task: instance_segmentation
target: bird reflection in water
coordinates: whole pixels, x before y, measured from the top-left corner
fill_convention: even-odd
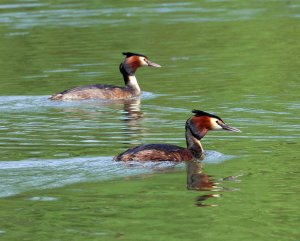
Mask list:
[[[127,141],[125,142],[124,143],[127,148],[128,143],[130,147],[138,144],[137,140],[137,136],[142,133],[144,132],[144,128],[141,127],[139,122],[143,117],[144,116],[142,111],[140,110],[141,100],[139,97],[135,98],[126,100],[123,100],[123,119],[124,125],[123,129],[126,136],[126,137],[123,139]]]
[[[61,122],[63,120],[64,125],[66,121],[72,125],[76,122],[77,130],[82,128],[81,137],[86,141],[99,141],[105,146],[114,143],[120,143],[126,147],[137,145],[138,136],[142,134],[145,130],[141,125],[141,121],[144,115],[140,108],[142,99],[139,97],[123,100],[112,100],[108,101],[98,100],[91,100],[76,102],[55,102],[63,107],[59,111],[64,114],[64,118],[57,119]],[[96,131],[87,127],[88,123],[93,129],[96,125],[101,127]],[[111,136],[115,136],[112,140]],[[96,144],[99,148],[99,143]]]
[[[189,190],[200,191],[214,191],[212,192],[221,191],[234,191],[239,189],[231,188],[225,188],[220,186],[220,183],[224,181],[228,181],[239,182],[239,177],[243,176],[244,175],[230,176],[217,180],[219,181],[214,180],[213,177],[207,174],[203,173],[203,166],[204,166],[203,162],[198,160],[199,161],[190,161],[186,162],[187,174],[187,189]],[[214,206],[218,206],[215,204],[205,204],[204,201],[211,198],[216,198],[221,196],[221,194],[204,194],[206,195],[201,195],[196,198],[196,206],[201,207]]]
[[[131,99],[125,100],[123,101],[124,105],[123,107],[124,111],[124,115],[128,118],[125,119],[126,122],[129,122],[130,125],[133,126],[135,125],[137,120],[141,119],[143,117],[143,113],[141,112],[140,107],[141,102],[140,98],[133,98],[135,99]]]
[[[189,190],[202,191],[215,191],[219,190],[218,186],[218,183],[214,181],[214,179],[210,176],[204,173],[203,172],[203,162],[199,161],[188,161],[190,162],[186,162],[187,172],[187,189]],[[196,206],[202,207],[209,206],[217,206],[214,204],[205,204],[204,201],[208,200],[206,199],[220,197],[220,194],[208,194],[204,195],[201,195],[196,198]]]

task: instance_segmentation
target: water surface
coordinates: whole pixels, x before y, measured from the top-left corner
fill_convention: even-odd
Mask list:
[[[299,240],[299,125],[299,21],[300,4],[296,1],[250,1],[244,2],[216,0],[161,2],[119,1],[39,1],[13,0],[0,3],[0,90],[0,179],[0,199],[1,205],[0,240],[165,240],[283,240],[292,241]],[[112,161],[112,157],[128,148],[141,143],[167,143],[185,146],[184,125],[192,109],[199,109],[219,115],[225,122],[242,130],[242,133],[211,132],[202,141],[207,154],[203,164],[145,163],[117,163]],[[54,102],[47,99],[50,95],[74,86],[96,83],[123,84],[118,66],[124,57],[120,53],[129,51],[141,53],[164,67],[159,69],[141,68],[136,74],[144,94],[140,98],[125,102],[95,101]]]

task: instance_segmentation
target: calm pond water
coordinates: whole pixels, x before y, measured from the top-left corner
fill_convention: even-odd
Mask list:
[[[299,146],[300,6],[299,1],[237,1],[231,0],[171,1],[111,1],[19,0],[5,1],[0,3],[0,91],[0,179],[0,240],[195,240],[226,241],[230,240],[289,241],[300,240],[299,225]],[[194,108],[217,114],[229,124],[241,129],[242,133],[211,132],[202,141],[207,156],[203,163],[178,164],[168,163],[134,163],[126,164],[113,162],[112,157],[129,147],[143,143],[168,143],[185,146],[184,124]],[[146,54],[153,61],[162,65],[161,69],[142,68],[136,74],[144,94],[138,99],[125,102],[94,101],[54,102],[47,99],[52,94],[74,86],[96,83],[124,84],[118,69],[124,50]]]

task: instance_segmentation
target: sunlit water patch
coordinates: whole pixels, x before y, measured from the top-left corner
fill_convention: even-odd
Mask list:
[[[37,196],[33,196],[35,197],[28,198],[28,200],[33,201],[57,201],[58,199],[59,198],[44,196],[41,197]]]
[[[86,4],[60,4],[56,5],[35,3],[15,4],[6,4],[0,5],[0,9],[7,11],[0,14],[0,23],[7,25],[14,29],[29,29],[35,27],[49,26],[60,27],[72,26],[83,27],[97,25],[103,25],[114,26],[127,25],[129,19],[139,18],[142,23],[147,23],[155,21],[158,16],[160,19],[160,23],[172,24],[182,22],[192,23],[199,22],[213,22],[245,20],[251,19],[264,13],[265,9],[240,9],[238,10],[224,7],[220,7],[213,4],[196,4],[192,2],[181,2],[168,4],[164,3],[156,4],[149,3],[142,7],[138,6],[125,6],[121,4],[119,7],[114,7],[102,5],[94,9],[90,9],[90,6]],[[22,11],[26,8],[30,9],[30,11]]]
[[[0,4],[0,9],[15,9],[20,8],[22,9],[27,8],[31,8],[45,6],[45,4],[37,3],[19,3],[17,4]]]
[[[76,158],[50,159],[30,159],[26,160],[1,162],[0,169],[1,182],[0,185],[0,197],[4,197],[18,194],[33,189],[43,189],[59,187],[75,183],[106,180],[152,173],[162,171],[184,169],[185,165],[184,163],[165,162],[126,162],[128,163],[112,161],[112,157],[80,157]],[[204,163],[213,163],[215,164],[234,157],[226,155],[213,151],[207,151]],[[54,201],[52,200],[38,197],[34,197],[32,201]]]

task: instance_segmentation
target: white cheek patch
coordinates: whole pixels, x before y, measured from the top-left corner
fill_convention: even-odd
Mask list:
[[[148,64],[144,59],[143,57],[139,57],[140,62],[141,66],[148,66]]]
[[[211,122],[211,126],[212,130],[222,130],[223,129],[218,123],[217,125],[217,121],[219,121],[219,120],[215,118],[211,118],[210,121]]]

